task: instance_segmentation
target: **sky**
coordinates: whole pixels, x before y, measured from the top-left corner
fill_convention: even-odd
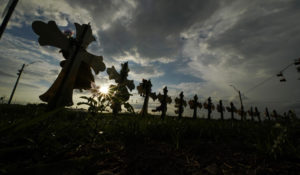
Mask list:
[[[58,48],[41,46],[37,42],[38,36],[32,31],[31,24],[36,20],[47,22],[51,20],[55,21],[61,30],[69,29],[75,31],[74,23],[85,24],[90,23],[96,40],[88,47],[88,51],[96,55],[102,55],[107,68],[113,66],[120,70],[120,64],[128,61],[130,70],[128,79],[134,80],[135,87],[144,79],[151,79],[153,86],[152,91],[159,93],[166,85],[173,100],[168,107],[168,114],[174,116],[174,100],[182,90],[187,101],[197,94],[201,103],[211,96],[215,105],[221,98],[226,107],[232,100],[236,107],[240,106],[237,92],[231,85],[241,92],[244,105],[246,109],[256,105],[262,113],[267,106],[271,110],[275,109],[280,112],[293,110],[300,116],[300,75],[293,64],[283,72],[286,82],[280,82],[276,74],[300,56],[300,1],[294,0],[276,0],[268,1],[254,0],[250,1],[242,0],[212,0],[208,1],[200,0],[97,0],[54,0],[50,1],[30,0],[20,0],[7,27],[0,41],[0,96],[4,96],[8,99],[17,77],[16,73],[23,63],[27,64],[33,62],[37,63],[26,66],[14,96],[13,103],[40,103],[38,96],[44,93],[52,84],[61,69],[59,62],[63,60]],[[107,86],[114,82],[109,80],[106,71],[94,76],[98,86]],[[129,101],[138,112],[144,100],[134,90]],[[90,91],[81,92],[74,90],[74,104],[81,100],[77,97],[85,95],[90,96]],[[1,0],[0,13],[3,12],[8,0]],[[158,103],[150,100],[149,110],[153,109]],[[184,115],[191,116],[191,110],[186,107]],[[202,109],[198,115],[203,116],[206,112]],[[218,118],[216,111],[213,116]]]

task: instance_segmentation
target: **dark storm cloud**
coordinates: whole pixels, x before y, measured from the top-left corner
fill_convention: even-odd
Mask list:
[[[237,65],[246,61],[249,59],[260,59],[262,67],[276,61],[282,62],[287,59],[296,58],[299,56],[300,34],[299,36],[300,28],[299,22],[300,12],[300,6],[293,2],[291,3],[287,1],[275,2],[271,1],[263,2],[258,1],[254,7],[250,8],[243,14],[235,25],[224,33],[209,40],[209,49],[220,49],[235,53],[233,55],[239,55],[247,59],[245,60],[237,58],[233,56],[228,63],[228,65]]]
[[[136,7],[131,7],[129,1],[122,1],[122,3],[116,3],[117,1],[76,1],[70,1],[70,5],[80,6],[89,10],[92,14],[100,23],[99,25],[111,22],[108,29],[99,31],[100,41],[105,56],[120,56],[124,55],[124,52],[138,52],[142,58],[158,59],[163,57],[174,58],[180,54],[181,48],[183,43],[180,37],[181,32],[190,27],[195,23],[203,21],[212,15],[219,6],[219,1],[208,1],[192,0],[188,1],[176,0],[171,1],[167,0],[160,0],[152,1],[153,0],[138,1],[134,2]],[[124,10],[124,5],[128,9],[131,14],[127,16],[121,17],[114,21],[109,20],[116,12]]]
[[[92,13],[94,18],[100,18],[101,20],[97,22],[104,22],[110,19],[113,15],[118,9],[118,4],[113,1],[109,0],[96,0],[98,1],[90,0],[66,0],[70,5],[70,6],[82,8],[86,9],[90,12]],[[99,25],[101,25],[100,23]]]
[[[151,58],[168,57],[173,57],[179,54],[181,49],[182,43],[180,37],[180,33],[187,29],[197,22],[203,21],[213,14],[216,9],[217,9],[219,4],[218,1],[206,1],[192,0],[187,2],[180,0],[171,1],[165,0],[155,1],[147,0],[149,1],[144,1],[138,5],[136,15],[130,27],[134,30],[135,39],[138,43],[137,47],[140,54]]]

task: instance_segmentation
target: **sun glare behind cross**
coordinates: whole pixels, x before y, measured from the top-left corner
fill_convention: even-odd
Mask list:
[[[109,90],[109,87],[107,86],[103,86],[100,88],[100,92],[104,94],[108,94]]]

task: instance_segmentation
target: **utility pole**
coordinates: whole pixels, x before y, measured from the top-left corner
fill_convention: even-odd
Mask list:
[[[235,86],[231,85],[230,86],[234,88],[234,90],[238,92],[241,106],[241,120],[244,120],[244,108],[241,95],[240,90],[239,91],[236,87],[235,89]]]
[[[13,12],[19,0],[10,0],[6,8],[8,9],[7,14],[6,14],[4,19],[0,27],[0,40],[2,36],[2,35],[4,32],[9,20],[10,19]]]
[[[20,78],[23,71],[26,65],[27,66],[28,66],[35,63],[40,62],[42,61],[36,61],[32,62],[28,64],[25,65],[24,63],[19,71],[18,69],[18,74],[17,72],[18,77],[13,89],[13,90],[9,99],[8,104],[10,104],[14,94]]]
[[[10,104],[14,94],[19,81],[21,75],[24,69],[25,65],[24,63],[22,66],[22,67],[17,74],[18,76],[18,77],[14,86],[13,90],[9,99],[8,104]]]

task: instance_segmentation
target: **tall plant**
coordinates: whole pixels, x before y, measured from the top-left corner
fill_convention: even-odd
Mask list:
[[[94,115],[99,112],[101,113],[105,111],[108,111],[107,108],[109,105],[109,99],[107,95],[100,92],[99,91],[99,86],[96,86],[95,83],[93,83],[91,84],[91,88],[90,90],[92,94],[93,95],[89,97],[87,96],[81,96],[80,98],[85,100],[87,101],[82,102],[78,102],[77,105],[87,105],[88,107],[88,111],[92,114]]]

